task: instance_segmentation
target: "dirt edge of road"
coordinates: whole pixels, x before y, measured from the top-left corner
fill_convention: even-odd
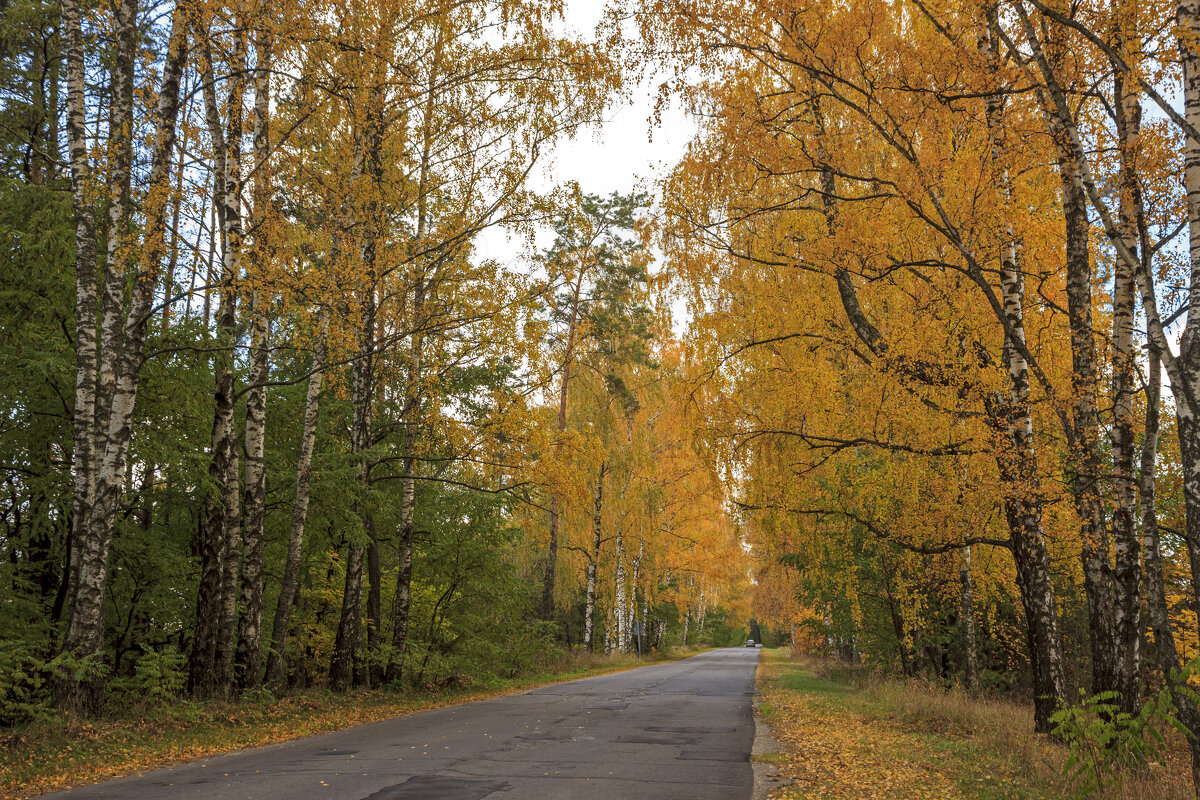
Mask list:
[[[751,755],[753,774],[753,787],[751,800],[767,800],[772,790],[790,782],[780,772],[777,761],[778,755],[788,752],[786,746],[774,738],[769,724],[764,721],[760,708],[762,697],[758,684],[763,662],[761,658],[756,673],[756,685],[753,703],[755,732]]]

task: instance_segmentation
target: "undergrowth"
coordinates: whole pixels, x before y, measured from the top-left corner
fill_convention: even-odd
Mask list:
[[[1160,731],[1164,744],[1139,762],[1110,765],[1116,772],[1097,785],[1078,771],[1070,748],[1034,731],[1031,705],[999,697],[977,696],[914,679],[895,678],[821,658],[780,651],[766,651],[759,673],[759,688],[773,712],[764,716],[777,738],[791,745],[791,759],[780,769],[796,783],[772,796],[814,798],[848,796],[891,800],[918,796],[995,800],[1061,800],[1089,795],[1110,800],[1183,800],[1192,797],[1186,743],[1169,725]],[[847,770],[826,769],[811,763],[814,758],[845,762]],[[891,776],[886,781],[865,773],[883,771]]]

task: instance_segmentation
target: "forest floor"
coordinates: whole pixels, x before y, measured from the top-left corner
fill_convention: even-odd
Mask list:
[[[181,700],[167,704],[135,708],[104,718],[82,722],[56,718],[31,724],[0,737],[0,800],[11,800],[142,772],[213,755],[323,733],[418,712],[523,691],[534,687],[625,670],[694,655],[699,648],[652,654],[641,659],[631,655],[599,656],[572,654],[546,672],[459,689],[436,692],[420,691],[356,690],[343,694],[317,689],[289,693],[280,698],[244,698],[238,703],[204,703]]]
[[[913,797],[964,800],[1058,800],[1077,796],[1065,774],[1066,748],[1032,732],[1031,707],[1001,699],[978,699],[916,680],[888,679],[809,656],[793,655],[784,648],[763,651],[757,679],[760,696],[758,711],[783,751],[755,757],[773,764],[784,784],[770,793],[771,800],[828,800],[853,797],[857,800],[906,800]],[[1182,800],[1192,798],[1185,750],[1179,742],[1165,766],[1154,764],[1148,774],[1123,776],[1123,781],[1098,795],[1110,800]]]

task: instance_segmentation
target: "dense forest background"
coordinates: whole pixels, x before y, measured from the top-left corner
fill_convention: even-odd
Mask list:
[[[8,724],[52,711],[98,715],[112,698],[155,684],[202,701],[314,687],[408,687],[535,670],[557,651],[616,652],[753,638],[823,650],[853,663],[1030,702],[1035,730],[1069,739],[1079,689],[1099,726],[1139,734],[1149,721],[1189,731],[1195,775],[1200,773],[1196,571],[1200,557],[1200,3],[1127,0],[857,0],[836,4],[703,0],[614,2],[595,31],[571,31],[559,5],[521,0],[410,4],[8,0],[2,7],[0,279],[0,476],[0,688]],[[573,185],[532,189],[557,144],[598,122],[626,94],[658,82],[658,102],[686,107],[699,132],[661,183],[603,197]],[[502,233],[521,243],[522,255],[504,263],[482,257],[481,240]]]
[[[595,197],[568,186],[541,197],[526,182],[556,141],[597,118],[621,74],[604,48],[558,36],[541,3],[458,3],[415,11],[409,4],[81,5],[22,1],[3,4],[2,247],[3,470],[0,716],[11,725],[58,705],[96,714],[108,700],[157,692],[227,699],[260,687],[424,686],[533,672],[562,648],[625,652],[730,638],[725,622],[747,579],[744,553],[714,474],[697,453],[686,419],[683,357],[660,286],[651,279],[642,195]],[[508,266],[479,258],[473,242],[490,227],[526,240],[529,256]]]

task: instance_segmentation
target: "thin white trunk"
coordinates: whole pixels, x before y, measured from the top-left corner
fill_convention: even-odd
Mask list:
[[[586,596],[584,646],[587,651],[593,651],[594,619],[596,596],[597,568],[602,540],[602,510],[604,478],[607,464],[602,463],[599,469],[595,487],[593,518],[593,539],[592,548],[588,556],[586,575]]]
[[[237,35],[229,66],[226,127],[222,129],[215,89],[215,75],[206,43],[203,51],[202,76],[208,126],[213,143],[215,175],[223,249],[216,336],[214,407],[209,475],[211,488],[206,499],[204,543],[189,687],[199,698],[225,695],[230,688],[235,643],[236,607],[236,582],[240,527],[233,351],[236,337],[236,285],[242,270],[241,172],[242,107],[245,87],[243,34]]]
[[[964,688],[969,692],[976,692],[979,687],[979,674],[977,650],[974,593],[972,570],[972,552],[970,544],[960,548],[960,619],[961,645],[963,653],[963,676]]]
[[[267,662],[266,681],[270,688],[277,690],[283,686],[287,635],[291,612],[295,602],[299,587],[304,534],[311,490],[311,467],[319,418],[319,400],[327,351],[329,313],[327,309],[322,309],[316,346],[308,382],[304,411],[303,424],[296,474],[296,484],[287,552],[279,598],[272,627],[272,642]]]
[[[96,343],[90,332],[80,342],[77,378],[83,397],[77,398],[75,442],[85,450],[75,458],[85,474],[76,478],[74,531],[69,545],[71,566],[66,602],[67,622],[61,651],[77,659],[95,657],[102,648],[109,552],[125,479],[133,415],[152,303],[164,249],[167,205],[179,99],[179,81],[186,59],[186,26],[182,10],[175,9],[159,95],[147,197],[143,208],[145,237],[131,300],[122,325],[120,316],[105,321],[119,330],[101,327],[100,348],[111,348],[112,380],[103,383],[108,394],[103,403],[96,401],[101,381],[89,377],[97,362]],[[82,246],[77,267],[77,284],[82,292],[77,304],[76,330],[95,326],[95,251],[94,222],[86,197],[76,197],[76,239]],[[54,679],[56,705],[93,714],[99,710],[102,689],[99,678],[82,684],[65,671]],[[136,2],[123,2],[118,13],[118,63],[114,73],[114,84],[132,80],[136,33]],[[82,45],[78,7],[64,8],[64,22],[67,28],[69,103],[83,103]],[[84,108],[74,104],[69,111],[69,131],[74,187],[86,185],[88,164],[83,137]],[[116,116],[112,136],[132,138],[132,99],[122,91],[121,114]],[[103,430],[103,437],[93,437],[94,430]],[[95,419],[102,408],[107,416]],[[128,183],[128,175],[116,182]]]
[[[263,554],[265,542],[266,492],[265,445],[267,384],[270,369],[269,352],[271,297],[265,286],[254,293],[250,323],[251,335],[249,381],[250,387],[246,400],[243,524],[244,545],[235,677],[240,688],[257,687],[261,682],[261,633],[263,610]],[[270,80],[273,44],[270,34],[258,32],[255,43],[256,59],[254,93],[253,131],[254,181],[252,214],[253,246],[249,251],[250,269],[257,281],[265,281],[265,266],[272,258],[268,219],[272,193],[271,187],[269,127]]]
[[[629,642],[626,609],[627,602],[626,593],[625,549],[623,531],[618,527],[616,537],[616,549],[617,555],[615,601],[617,634],[616,639],[616,646],[619,652],[627,652]]]

